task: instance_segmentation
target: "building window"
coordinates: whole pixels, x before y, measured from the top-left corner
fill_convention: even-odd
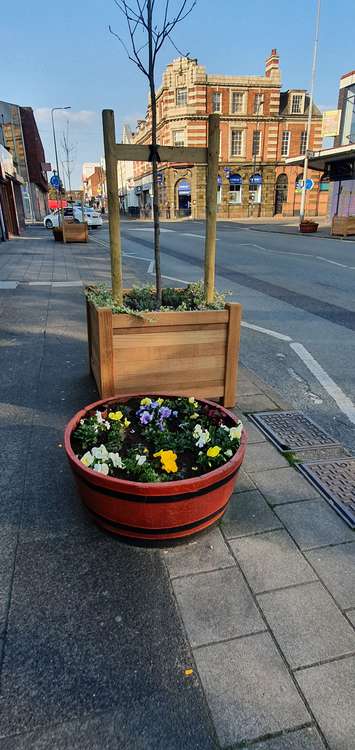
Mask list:
[[[231,174],[229,178],[229,203],[234,204],[242,204],[242,179],[240,175],[236,174]]]
[[[243,130],[232,129],[231,134],[231,156],[241,156],[243,147]]]
[[[307,136],[307,132],[305,131],[301,133],[300,140],[300,153],[301,155],[305,155],[306,151]]]
[[[291,110],[291,114],[302,114],[303,112],[303,100],[304,98],[302,94],[294,94],[292,97]]]
[[[185,87],[183,88],[177,88],[176,91],[176,106],[186,106],[187,104],[187,88]]]
[[[244,94],[241,92],[232,92],[232,98],[231,107],[232,113],[236,114],[238,113],[242,113],[244,108]]]
[[[217,92],[214,92],[212,96],[212,104],[213,112],[218,113],[222,112],[221,111],[221,93]]]
[[[222,201],[222,186],[223,185],[219,184],[217,186],[217,205],[221,205]]]
[[[178,146],[180,147],[185,145],[185,134],[184,130],[173,131],[173,144],[174,146]]]
[[[249,182],[249,203],[254,204],[261,204],[261,196],[262,178],[260,174],[255,174],[250,177]]]
[[[253,132],[252,151],[252,155],[254,156],[258,156],[260,155],[261,143],[261,131],[257,130]]]
[[[289,152],[290,142],[290,132],[288,131],[283,131],[282,135],[281,150],[281,156],[285,156],[284,157],[288,156]]]
[[[262,113],[263,107],[263,96],[261,93],[257,93],[254,97],[254,109],[253,107],[254,114],[258,115]]]

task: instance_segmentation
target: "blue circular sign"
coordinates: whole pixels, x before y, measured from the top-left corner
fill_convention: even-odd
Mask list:
[[[52,187],[57,188],[59,187],[60,183],[58,175],[56,175],[56,174],[52,176],[50,180],[50,185],[51,183]]]

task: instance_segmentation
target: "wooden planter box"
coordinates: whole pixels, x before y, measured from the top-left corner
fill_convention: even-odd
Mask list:
[[[301,222],[299,226],[299,229],[301,233],[313,233],[317,231],[319,225],[315,222],[308,221],[306,222]]]
[[[345,237],[349,235],[355,235],[355,216],[351,216],[345,217],[334,216],[332,221],[331,234],[336,235],[344,236]]]
[[[198,398],[221,398],[225,407],[231,408],[235,405],[242,305],[238,303],[227,303],[224,310],[151,312],[140,318],[126,314],[114,314],[108,308],[96,308],[93,303],[87,301],[87,317],[90,365],[101,398],[123,394],[171,392],[177,395],[193,395]]]
[[[88,224],[85,222],[74,222],[64,221],[63,226],[63,242],[81,242],[88,243]]]

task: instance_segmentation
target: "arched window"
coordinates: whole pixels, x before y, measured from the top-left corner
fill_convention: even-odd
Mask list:
[[[229,203],[234,204],[242,204],[242,177],[238,174],[229,174]]]
[[[250,177],[249,182],[249,203],[256,204],[261,204],[262,175],[259,174],[255,174]]]

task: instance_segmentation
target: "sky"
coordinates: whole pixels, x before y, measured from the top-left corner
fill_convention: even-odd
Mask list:
[[[71,106],[71,111],[55,113],[57,138],[60,143],[69,119],[69,137],[74,149],[72,187],[80,187],[82,162],[98,161],[103,154],[101,110],[107,108],[115,110],[117,138],[119,142],[123,123],[128,122],[133,129],[137,119],[145,115],[147,100],[147,80],[126,55],[118,40],[109,31],[109,27],[126,38],[124,22],[113,0],[64,0],[56,5],[44,0],[14,0],[1,8],[1,36],[0,100],[33,107],[48,160],[54,165],[54,153],[50,119],[50,107]],[[254,0],[248,3],[237,0],[197,0],[197,4],[189,17],[178,26],[173,39],[180,51],[197,59],[209,72],[233,75],[263,74],[265,60],[274,46],[279,51],[283,88],[309,88],[315,27],[316,0]],[[355,22],[355,0],[322,0],[318,64],[315,92],[315,101],[322,110],[337,107],[339,77],[355,67],[353,33]],[[157,66],[156,82],[159,86],[163,69],[178,54],[169,41],[161,51]],[[172,9],[177,7],[179,0],[171,0]],[[158,7],[164,0],[156,0]]]

